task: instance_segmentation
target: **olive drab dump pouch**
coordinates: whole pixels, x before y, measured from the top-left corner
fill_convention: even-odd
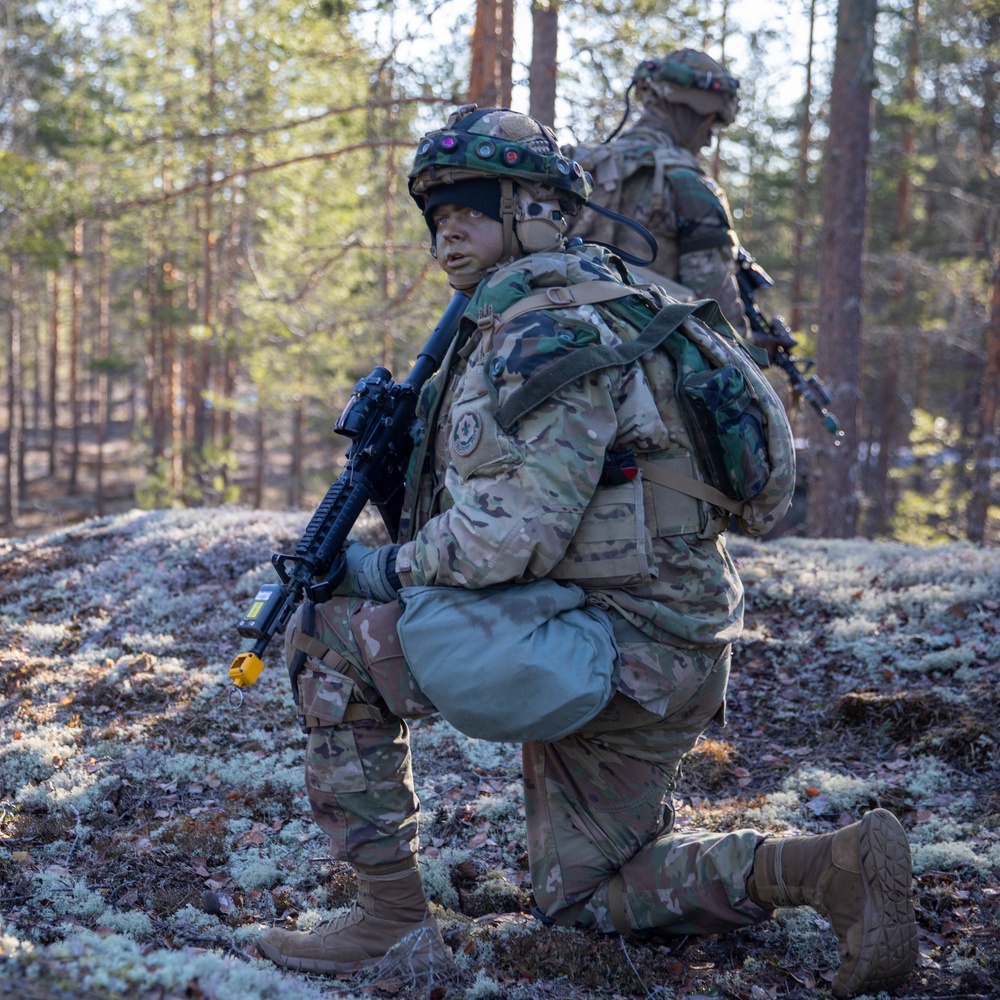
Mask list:
[[[708,482],[733,499],[751,501],[765,485],[770,471],[762,411],[743,373],[738,368],[728,365],[722,368],[693,372],[683,380],[680,397],[688,419],[688,424]]]
[[[616,690],[620,672],[620,658],[610,617],[599,608],[586,606],[586,594],[579,586],[542,579],[525,584],[477,589],[429,586],[404,588],[399,596],[405,608],[397,626],[400,643],[410,670],[422,690],[446,720],[469,737],[498,742],[555,741],[585,725],[608,704]]]
[[[508,431],[521,417],[573,380],[602,368],[633,363],[652,351],[665,351],[672,358],[676,372],[676,391],[695,453],[697,477],[650,456],[639,455],[638,467],[645,480],[701,501],[725,515],[734,515],[746,533],[759,537],[774,527],[788,510],[795,487],[795,442],[784,408],[759,367],[766,364],[766,354],[739,338],[712,300],[691,303],[668,303],[634,338],[615,345],[594,345],[562,357],[538,372],[498,407],[496,422]],[[516,313],[568,305],[568,300],[593,303],[604,301],[610,310],[623,295],[640,292],[643,286],[621,286],[608,282],[587,282],[560,290],[561,296],[539,293],[517,303]],[[503,313],[496,322],[501,325],[508,316]]]

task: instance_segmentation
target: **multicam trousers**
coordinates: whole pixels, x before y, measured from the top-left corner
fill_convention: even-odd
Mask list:
[[[760,921],[768,915],[747,898],[745,882],[760,835],[752,829],[726,833],[673,832],[671,797],[680,760],[722,706],[729,672],[729,649],[684,650],[644,640],[619,642],[624,665],[630,657],[658,664],[670,695],[664,715],[653,714],[621,691],[590,724],[556,743],[525,743],[522,748],[529,863],[535,902],[547,918],[604,932],[658,928],[676,934],[720,932]],[[286,657],[303,650],[309,657],[299,676],[299,698],[309,732],[305,766],[307,790],[316,822],[330,837],[333,856],[351,863],[378,865],[401,860],[418,852],[418,801],[414,789],[406,719],[436,712],[407,669],[396,629],[401,606],[340,597],[316,607],[311,638],[303,633],[301,608],[286,630]]]

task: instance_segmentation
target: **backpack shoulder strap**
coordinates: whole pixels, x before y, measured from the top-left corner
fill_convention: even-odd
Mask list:
[[[564,308],[607,301],[628,296],[641,294],[641,289],[606,280],[592,280],[573,285],[553,286],[523,298],[492,319],[494,329],[499,329],[502,325],[519,316],[536,310]]]
[[[634,340],[612,345],[597,344],[559,358],[513,392],[497,411],[496,421],[507,432],[526,414],[563,387],[584,376],[600,369],[629,364],[657,347],[704,303],[671,303],[661,308]],[[626,287],[627,294],[636,294],[635,289],[606,282],[593,282],[588,284],[608,285],[612,291]],[[618,293],[607,297],[617,298],[622,296]]]

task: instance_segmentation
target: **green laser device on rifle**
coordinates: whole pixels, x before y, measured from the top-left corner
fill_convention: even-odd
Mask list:
[[[408,462],[414,445],[412,427],[421,385],[440,367],[469,299],[464,293],[456,292],[405,380],[395,384],[388,369],[379,366],[358,383],[334,430],[351,440],[344,471],[331,486],[309,522],[294,552],[273,554],[271,560],[281,583],[262,585],[236,630],[242,637],[255,640],[253,648],[237,655],[228,672],[238,689],[255,683],[264,667],[261,657],[274,635],[283,632],[297,606],[304,600],[321,603],[329,599],[346,572],[343,549],[349,534],[369,501],[375,504],[393,541],[397,538]]]
[[[774,346],[773,362],[787,374],[794,393],[801,395],[819,416],[825,429],[835,436],[838,446],[844,435],[837,418],[826,409],[831,400],[830,393],[818,376],[805,374],[816,363],[811,359],[798,358],[788,353],[797,343],[789,328],[778,315],[767,320],[756,301],[756,290],[774,286],[774,281],[743,247],[739,247],[737,257],[737,279],[741,297],[752,330],[770,339]]]

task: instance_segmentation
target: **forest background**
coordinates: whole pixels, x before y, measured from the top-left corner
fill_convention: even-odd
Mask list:
[[[996,398],[1000,363],[1000,233],[997,190],[1000,5],[996,0],[818,0],[657,5],[644,1],[386,3],[381,0],[1,0],[0,5],[0,654],[0,997],[94,1000],[349,1000],[552,1000],[810,998],[826,994],[837,961],[827,923],[806,907],[731,935],[641,943],[547,928],[532,918],[518,747],[470,739],[435,717],[411,727],[421,812],[420,870],[456,961],[455,979],[432,990],[413,981],[403,959],[349,980],[279,972],[255,946],[263,925],[312,927],[354,898],[354,878],[312,822],[300,775],[303,748],[276,642],[261,679],[237,706],[226,668],[241,644],[234,625],[273,570],[268,554],[289,549],[342,461],[345,443],[332,426],[354,383],[378,362],[403,375],[450,297],[404,183],[416,137],[465,100],[513,105],[554,123],[563,142],[599,140],[618,123],[627,84],[638,58],[689,44],[724,57],[741,81],[742,111],[706,160],[727,186],[741,240],[776,280],[763,305],[785,316],[829,389],[846,438],[838,450],[809,409],[796,414],[809,510],[789,521],[795,531],[844,537],[731,538],[729,546],[747,590],[747,620],[735,647],[725,729],[713,727],[686,758],[675,800],[679,829],[830,832],[879,804],[901,816],[913,851],[920,960],[898,997],[995,1000],[1000,979],[1000,736],[995,695],[1000,677],[1000,511],[997,506]]]
[[[995,0],[850,0],[786,0],[755,6],[735,0],[659,5],[643,0],[382,2],[378,0],[105,0],[7,0],[0,15],[0,304],[4,345],[0,366],[0,522],[14,536],[126,509],[238,504],[255,508],[312,509],[341,468],[346,444],[332,429],[355,381],[378,363],[403,378],[449,296],[427,249],[427,231],[407,194],[405,177],[415,139],[467,99],[515,106],[553,123],[562,142],[599,141],[616,126],[636,61],[688,44],[723,58],[741,81],[741,113],[706,159],[727,188],[740,239],[777,282],[761,299],[766,312],[783,314],[829,389],[846,437],[839,451],[808,408],[794,415],[804,473],[799,508],[785,531],[933,544],[961,539],[995,544],[1000,536],[996,398],[1000,367],[1000,201],[997,183],[1000,76],[1000,4]],[[854,86],[845,101],[864,115],[845,126],[859,145],[835,146],[837,89]],[[862,181],[860,206],[838,198],[836,184],[853,170]],[[854,308],[855,328],[844,330],[838,313]],[[843,283],[845,262],[859,286]]]

